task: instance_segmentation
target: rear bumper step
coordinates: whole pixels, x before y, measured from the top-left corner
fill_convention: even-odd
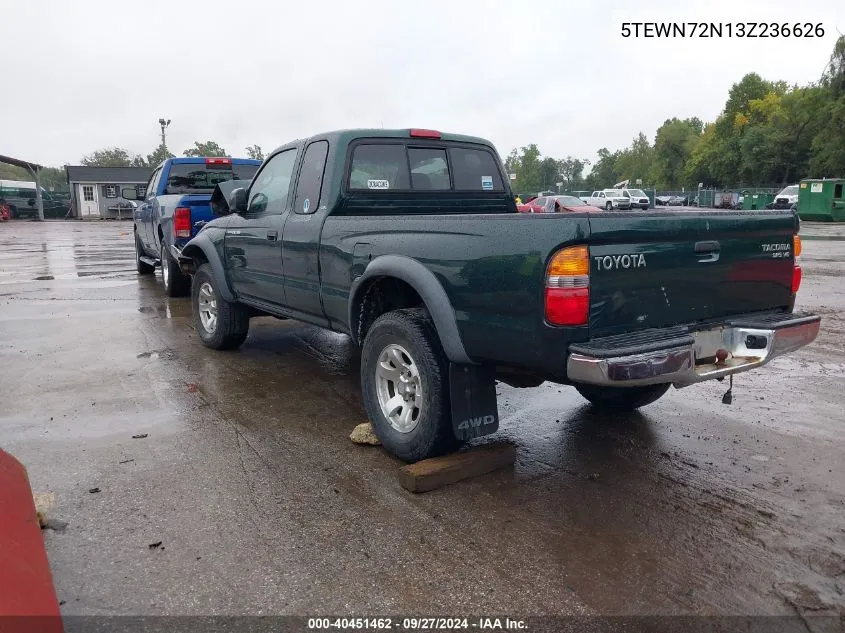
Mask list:
[[[796,350],[812,342],[818,336],[820,317],[813,314],[776,313],[738,317],[701,328],[682,326],[656,329],[596,339],[583,344],[571,345],[566,374],[571,381],[606,386],[634,386],[667,383],[680,387],[760,367],[776,357]],[[716,360],[720,350],[728,354],[723,361]]]

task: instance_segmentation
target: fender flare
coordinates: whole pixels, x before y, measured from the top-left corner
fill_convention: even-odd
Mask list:
[[[431,316],[446,356],[452,363],[467,364],[475,364],[466,353],[457,324],[455,314],[448,296],[435,275],[420,262],[409,257],[396,255],[385,255],[372,259],[362,275],[355,280],[350,289],[348,308],[348,321],[353,339],[360,344],[357,337],[358,323],[358,308],[371,279],[382,277],[392,277],[406,282],[417,292]]]
[[[217,289],[225,300],[229,302],[235,302],[236,298],[230,287],[228,277],[218,252],[214,245],[207,235],[200,233],[184,246],[179,259],[180,268],[184,274],[193,274],[196,270],[186,270],[186,264],[194,268],[193,262],[195,255],[202,253],[210,265],[217,283]]]

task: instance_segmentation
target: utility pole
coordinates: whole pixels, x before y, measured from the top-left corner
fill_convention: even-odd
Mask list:
[[[165,129],[170,125],[171,121],[170,119],[165,120],[164,118],[160,118],[159,123],[161,127],[161,138],[162,146],[166,147],[166,136]]]

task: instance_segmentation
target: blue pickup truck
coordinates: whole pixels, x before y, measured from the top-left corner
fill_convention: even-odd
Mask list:
[[[220,157],[186,157],[167,159],[155,169],[145,188],[123,188],[122,195],[125,199],[137,201],[134,213],[134,236],[138,274],[152,274],[157,266],[161,266],[165,292],[172,297],[188,295],[191,281],[179,270],[178,259],[182,248],[214,216],[210,207],[211,194],[218,183],[233,180],[250,180],[261,164],[260,160]]]

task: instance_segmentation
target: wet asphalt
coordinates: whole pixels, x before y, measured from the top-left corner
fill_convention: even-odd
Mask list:
[[[27,465],[33,490],[56,495],[52,516],[68,523],[66,530],[43,532],[63,614],[80,614],[524,614],[842,614],[845,604],[845,229],[804,223],[804,279],[798,307],[822,313],[822,333],[812,346],[735,380],[733,405],[720,403],[725,384],[711,382],[670,393],[638,414],[608,416],[596,412],[570,388],[549,384],[522,390],[499,384],[501,431],[485,441],[511,440],[519,447],[516,467],[417,496],[397,484],[398,462],[379,448],[353,445],[347,435],[365,418],[358,386],[358,352],[348,338],[292,321],[254,319],[245,345],[236,352],[217,352],[201,347],[191,325],[189,300],[165,298],[159,278],[136,275],[130,222],[0,223],[0,445]]]

